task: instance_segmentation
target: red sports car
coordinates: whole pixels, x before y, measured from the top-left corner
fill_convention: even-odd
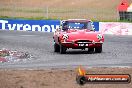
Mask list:
[[[54,52],[60,52],[61,54],[65,54],[67,49],[71,48],[74,49],[80,49],[85,50],[83,49],[88,48],[88,53],[94,53],[92,52],[101,53],[102,51],[102,45],[104,41],[104,37],[101,33],[94,31],[94,27],[92,23],[92,21],[88,20],[80,19],[76,20],[78,19],[72,19],[68,20],[62,21],[61,26],[61,28],[57,29],[56,30],[54,33],[53,40],[54,38]]]

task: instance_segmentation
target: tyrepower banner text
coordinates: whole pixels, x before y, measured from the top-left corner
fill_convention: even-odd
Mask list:
[[[132,23],[128,23],[118,22],[99,22],[99,31],[104,34],[108,34],[121,35],[132,35]]]
[[[60,22],[60,20],[16,20],[12,19],[14,20],[0,20],[0,29],[9,30],[16,30],[31,31],[37,31],[50,32],[54,32],[56,28],[59,28]]]
[[[31,31],[36,31],[49,32],[53,32],[57,29],[55,28],[59,28],[60,24],[60,20],[23,20],[15,19],[17,20],[14,19],[10,20],[12,19],[8,20],[4,20],[0,19],[0,29],[5,30],[16,30]],[[99,31],[99,22],[93,22],[93,23],[95,30],[95,31]]]

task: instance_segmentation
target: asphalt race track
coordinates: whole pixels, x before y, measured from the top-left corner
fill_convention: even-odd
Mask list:
[[[69,68],[75,67],[79,65],[81,65],[89,67],[122,67],[126,66],[131,67],[132,65],[132,36],[129,36],[105,35],[105,42],[103,46],[103,52],[100,54],[87,54],[86,50],[75,50],[69,49],[67,52],[67,54],[63,54],[55,53],[53,51],[53,38],[52,40],[53,33],[35,32],[17,31],[2,31],[1,29],[0,34],[0,49],[5,48],[9,49],[22,51],[24,52],[28,52],[34,56],[35,57],[34,59],[21,62],[12,62],[0,63],[0,68],[43,68],[64,68],[71,67]]]

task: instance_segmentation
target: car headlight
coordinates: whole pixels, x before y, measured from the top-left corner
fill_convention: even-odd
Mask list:
[[[101,34],[98,34],[97,37],[100,41],[103,37]]]

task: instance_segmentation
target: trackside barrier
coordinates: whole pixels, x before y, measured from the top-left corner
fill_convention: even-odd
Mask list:
[[[128,23],[118,22],[99,22],[99,28],[100,30],[99,31],[103,34],[108,34],[121,35],[132,35],[132,23]]]
[[[55,28],[59,28],[60,24],[60,20],[26,20],[14,19],[10,19],[6,20],[0,19],[0,29],[5,30],[15,30],[30,31],[36,31],[49,32],[53,32],[57,29]],[[95,31],[99,31],[103,34],[108,34],[123,35],[132,35],[132,23],[115,22],[114,22],[93,22],[94,28],[95,26]]]
[[[16,30],[31,31],[37,31],[50,32],[54,32],[56,28],[59,28],[60,22],[60,20],[16,20],[12,19],[14,20],[0,20],[0,29],[7,30]]]
[[[16,30],[31,31],[35,31],[50,32],[54,32],[56,28],[59,28],[60,24],[60,20],[25,20],[15,19],[17,20],[13,19],[12,20],[10,19],[11,20],[7,19],[9,20],[4,20],[0,19],[0,29],[5,30]],[[95,26],[95,31],[99,31],[99,22],[93,22],[94,28]]]

